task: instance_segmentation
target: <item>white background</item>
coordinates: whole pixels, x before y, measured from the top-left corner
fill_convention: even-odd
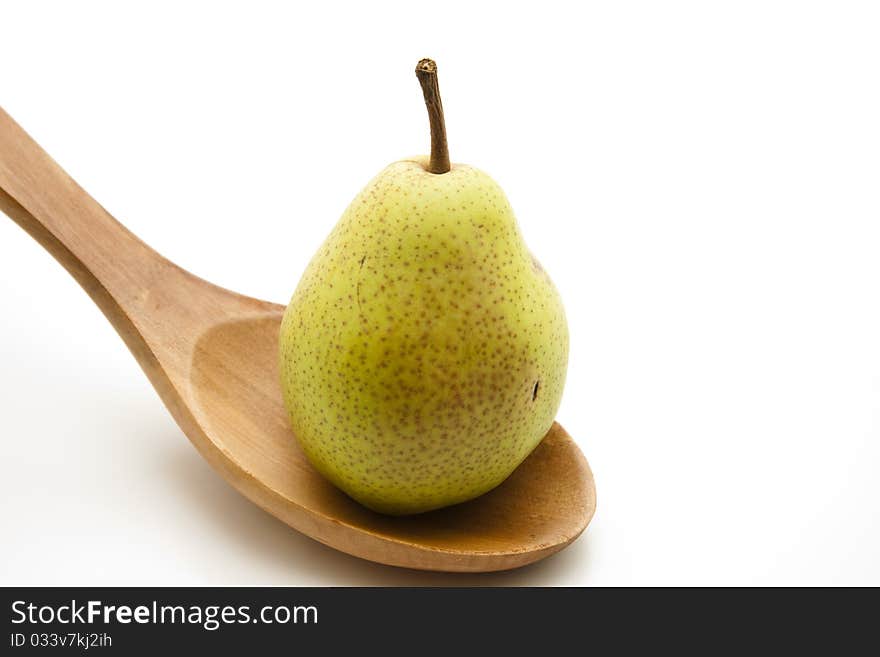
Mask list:
[[[482,3],[482,2],[170,4],[2,2],[0,102],[87,190],[146,242],[200,276],[253,296],[286,302],[308,260],[355,193],[389,161],[428,150],[427,120],[413,68],[420,56],[438,59],[452,158],[488,170],[508,193],[528,243],[552,275],[566,303],[572,338],[569,377],[559,419],[579,443],[595,470],[600,506],[588,533],[560,555],[521,571],[484,576],[434,575],[374,565],[333,551],[303,537],[241,498],[204,463],[173,422],[111,326],[66,273],[14,223],[0,216],[0,584],[604,585],[611,584],[880,584],[880,12],[869,2]]]

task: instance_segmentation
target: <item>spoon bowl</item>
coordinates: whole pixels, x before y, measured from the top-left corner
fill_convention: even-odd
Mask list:
[[[236,294],[194,276],[158,254],[119,224],[70,177],[0,108],[0,208],[34,237],[76,278],[119,332],[182,430],[207,461],[237,490],[288,525],[327,545],[356,556],[385,564],[426,570],[475,572],[511,569],[537,561],[565,547],[583,532],[595,511],[596,498],[593,477],[586,459],[569,435],[556,422],[530,456],[497,488],[470,502],[414,516],[390,517],[367,510],[329,483],[310,466],[290,429],[281,396],[278,367],[278,338],[283,306]]]

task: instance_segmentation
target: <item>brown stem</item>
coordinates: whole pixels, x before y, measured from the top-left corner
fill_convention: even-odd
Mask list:
[[[423,59],[418,62],[415,72],[423,91],[425,103],[429,114],[431,137],[431,153],[428,169],[431,173],[442,174],[451,170],[444,117],[438,82],[436,63],[430,59]]]

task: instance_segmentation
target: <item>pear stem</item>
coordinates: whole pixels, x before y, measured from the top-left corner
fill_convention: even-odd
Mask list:
[[[439,88],[436,63],[430,59],[423,59],[418,62],[415,72],[421,86],[430,121],[431,143],[431,154],[428,169],[431,173],[438,174],[449,172],[451,168],[447,142],[445,122]]]

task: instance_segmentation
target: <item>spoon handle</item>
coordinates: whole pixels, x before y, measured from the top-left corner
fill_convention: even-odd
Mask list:
[[[117,221],[73,180],[4,110],[0,107],[0,208],[41,244],[70,272],[117,327],[120,311],[137,318],[144,310],[141,292],[149,283],[150,272],[174,266],[141,241]]]

